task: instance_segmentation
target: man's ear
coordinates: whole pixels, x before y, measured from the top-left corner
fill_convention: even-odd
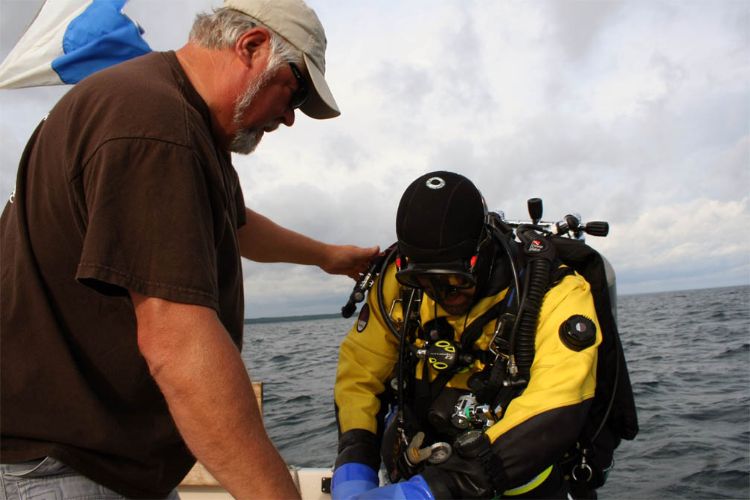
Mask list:
[[[255,65],[264,65],[268,62],[268,58],[270,54],[270,48],[271,34],[267,29],[260,27],[255,27],[243,33],[237,40],[234,47],[235,55],[249,68]]]

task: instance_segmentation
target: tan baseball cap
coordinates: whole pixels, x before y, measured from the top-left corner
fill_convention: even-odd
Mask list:
[[[301,0],[225,0],[224,6],[242,12],[255,19],[281,36],[303,53],[304,61],[313,85],[309,97],[300,109],[304,114],[317,119],[333,118],[341,114],[324,77],[325,69],[325,51],[327,43],[323,27],[314,11]]]

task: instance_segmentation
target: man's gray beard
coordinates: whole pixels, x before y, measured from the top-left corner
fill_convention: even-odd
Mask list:
[[[249,83],[244,93],[238,98],[234,108],[233,122],[238,129],[229,147],[230,151],[235,153],[247,155],[253,152],[261,141],[264,132],[262,127],[258,128],[241,128],[240,124],[243,116],[248,107],[251,106],[253,101],[259,92],[271,78],[275,72],[272,68],[267,68],[256,81]]]
[[[230,151],[236,153],[245,155],[252,154],[261,140],[263,132],[261,130],[253,129],[240,129],[235,135],[230,145]]]

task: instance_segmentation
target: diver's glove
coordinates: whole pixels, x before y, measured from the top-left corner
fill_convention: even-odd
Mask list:
[[[417,475],[406,481],[404,481],[369,490],[357,496],[355,500],[401,500],[405,499],[412,500],[435,500],[436,497],[433,495],[428,484],[421,475]]]
[[[494,454],[492,453],[488,436],[480,431],[469,431],[457,439],[453,447],[454,452],[444,463],[427,465],[421,474],[436,499],[453,498],[493,498],[496,491],[504,491],[502,484],[505,476]]]
[[[359,463],[351,462],[337,467],[334,471],[331,484],[331,494],[333,500],[349,500],[355,498],[360,498],[358,495],[378,487],[379,483],[377,472],[367,465]]]

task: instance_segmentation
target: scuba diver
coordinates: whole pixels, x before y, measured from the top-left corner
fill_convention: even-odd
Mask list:
[[[611,398],[595,437],[604,436],[604,451],[596,454],[581,445],[597,393],[597,359],[604,339],[590,282],[561,261],[549,239],[533,224],[513,230],[500,216],[487,210],[482,194],[467,177],[441,170],[420,176],[407,187],[398,206],[396,228],[398,240],[362,280],[356,301],[366,300],[352,329],[341,343],[334,393],[340,442],[331,486],[334,500],[350,499],[519,498],[594,498],[612,463],[612,453],[622,437],[632,439],[637,431],[634,404],[627,417],[628,430],[610,429]],[[627,400],[633,402],[626,369],[619,369],[614,386],[626,382]]]

